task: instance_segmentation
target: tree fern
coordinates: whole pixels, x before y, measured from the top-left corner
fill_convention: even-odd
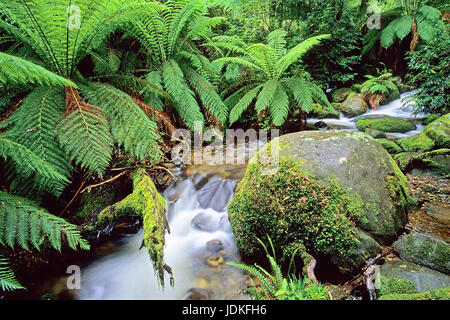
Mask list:
[[[242,87],[225,99],[226,104],[231,108],[229,120],[230,125],[237,121],[245,110],[254,102],[254,107],[257,113],[267,110],[270,115],[275,126],[283,126],[292,108],[290,99],[291,95],[302,110],[308,112],[312,107],[313,102],[317,101],[331,108],[331,106],[322,90],[315,85],[299,78],[292,79],[283,77],[290,65],[301,58],[307,51],[316,45],[323,39],[328,38],[330,35],[321,35],[307,39],[290,50],[286,49],[285,30],[276,30],[267,35],[267,44],[256,44],[247,46],[237,39],[221,38],[216,37],[207,46],[215,46],[227,50],[231,53],[241,53],[241,57],[226,57],[220,58],[215,61],[218,65],[229,64],[239,65],[247,68],[254,74]]]
[[[14,273],[9,266],[9,259],[6,258],[1,255],[0,256],[0,289],[3,291],[11,291],[20,289],[24,289],[24,288],[16,278]]]

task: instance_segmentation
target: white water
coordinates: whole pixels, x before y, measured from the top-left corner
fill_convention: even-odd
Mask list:
[[[168,220],[171,233],[166,235],[165,262],[172,267],[175,281],[174,288],[170,287],[167,274],[165,280],[166,286],[165,290],[160,290],[150,261],[145,247],[139,250],[143,237],[142,231],[135,235],[129,236],[124,239],[124,243],[116,252],[98,260],[82,270],[81,290],[76,298],[81,299],[184,299],[190,288],[198,287],[201,278],[204,288],[214,291],[211,299],[240,298],[232,295],[239,295],[239,291],[245,288],[245,279],[243,273],[239,270],[230,266],[222,265],[216,269],[205,264],[206,243],[211,240],[220,240],[225,250],[225,260],[231,260],[238,261],[238,255],[225,208],[232,196],[235,182],[214,177],[200,188],[198,184],[201,177],[175,183],[167,189],[164,195],[168,204]],[[207,230],[200,230],[191,222],[199,213],[201,218],[201,223]],[[233,293],[226,292],[231,278],[234,284]],[[209,284],[205,286],[205,278]]]
[[[414,105],[413,102],[401,101],[415,92],[413,91],[401,94],[401,97],[387,104],[381,106],[374,110],[370,110],[364,114],[357,117],[346,117],[344,114],[340,113],[339,119],[318,119],[312,118],[308,119],[307,123],[312,124],[322,121],[326,123],[329,127],[345,129],[357,130],[356,123],[358,120],[370,117],[381,117],[383,116],[397,118],[421,120],[420,119],[427,114],[420,113],[413,115],[413,109]],[[415,130],[408,132],[404,134],[400,133],[386,133],[391,136],[399,138],[409,137],[417,134],[421,132],[424,126],[419,123],[416,123],[417,127]]]

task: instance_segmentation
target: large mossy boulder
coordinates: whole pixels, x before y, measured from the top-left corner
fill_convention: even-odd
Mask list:
[[[346,115],[351,117],[355,117],[363,114],[367,112],[368,110],[368,105],[361,96],[360,94],[351,93],[339,107],[339,111],[343,112]]]
[[[429,235],[414,232],[407,235],[403,236],[394,243],[393,246],[403,259],[407,261],[421,265],[445,274],[450,274],[450,245],[444,241]]]
[[[265,239],[268,234],[280,249],[286,249],[291,243],[302,242],[313,255],[325,255],[344,272],[352,272],[363,266],[366,259],[376,254],[380,249],[379,244],[389,244],[395,240],[405,225],[408,206],[413,202],[409,195],[407,181],[393,160],[380,144],[366,134],[347,130],[321,132],[315,131],[295,133],[279,137],[268,144],[250,161],[244,178],[237,186],[235,195],[228,208],[231,224],[241,253],[247,256],[255,256],[259,247],[256,237]],[[280,162],[277,173],[271,175],[261,174],[263,166],[258,159],[267,150],[278,150]]]
[[[378,130],[384,132],[388,132],[405,133],[416,129],[416,125],[406,120],[398,118],[384,117],[378,118],[370,118],[358,120],[356,124],[357,128],[361,131],[365,131],[367,129],[373,129]]]

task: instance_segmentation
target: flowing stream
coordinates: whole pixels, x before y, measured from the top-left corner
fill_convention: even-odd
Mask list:
[[[416,129],[406,133],[387,133],[388,136],[399,138],[403,138],[413,136],[421,132],[424,127],[420,122],[420,119],[427,114],[419,113],[413,116],[413,102],[408,102],[403,100],[414,93],[414,91],[402,93],[400,99],[396,99],[389,103],[381,106],[374,110],[370,110],[364,114],[353,118],[346,116],[341,112],[338,119],[319,119],[311,118],[306,122],[313,125],[318,122],[321,121],[325,122],[329,128],[340,129],[346,129],[357,130],[356,123],[358,120],[371,117],[387,117],[407,119],[413,121],[416,125]]]
[[[198,173],[186,179],[172,184],[164,193],[167,205],[167,215],[171,233],[166,235],[165,261],[173,270],[175,286],[170,288],[168,275],[165,280],[166,286],[164,291],[160,289],[145,247],[140,248],[143,237],[142,230],[137,234],[126,237],[117,251],[102,258],[82,269],[81,289],[77,295],[77,299],[185,299],[191,294],[200,294],[210,299],[241,299],[239,292],[246,288],[247,279],[240,270],[224,264],[227,260],[239,261],[239,257],[225,208],[233,195],[236,180],[224,179],[217,175],[208,178]]]

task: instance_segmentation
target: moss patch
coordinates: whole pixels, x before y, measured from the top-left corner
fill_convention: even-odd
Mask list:
[[[427,125],[438,119],[441,116],[438,114],[429,114],[431,115],[424,116],[422,119],[422,124],[426,126]]]
[[[443,148],[450,148],[450,112],[427,125],[423,131],[426,135],[434,141],[436,147]]]
[[[394,132],[405,133],[410,131],[416,129],[416,126],[412,123],[406,120],[395,118],[383,117],[381,118],[375,118],[363,119],[359,120],[356,124],[357,128],[361,131],[365,131],[367,129],[373,129],[385,132]]]
[[[376,139],[376,141],[380,143],[388,152],[388,153],[393,154],[397,154],[402,152],[402,150],[395,142],[385,139]]]
[[[429,151],[433,149],[435,145],[434,141],[426,135],[424,131],[422,131],[422,132],[414,136],[398,140],[398,143],[403,150],[407,152],[408,152],[423,151],[421,152]]]
[[[442,288],[429,291],[421,293],[405,294],[390,294],[383,296],[380,297],[379,300],[450,300],[450,287],[446,287],[448,288]]]
[[[411,294],[418,293],[416,289],[415,284],[411,281],[406,279],[396,278],[388,278],[382,275],[380,277],[381,283],[381,287],[377,292],[378,296],[383,296],[393,294]]]

